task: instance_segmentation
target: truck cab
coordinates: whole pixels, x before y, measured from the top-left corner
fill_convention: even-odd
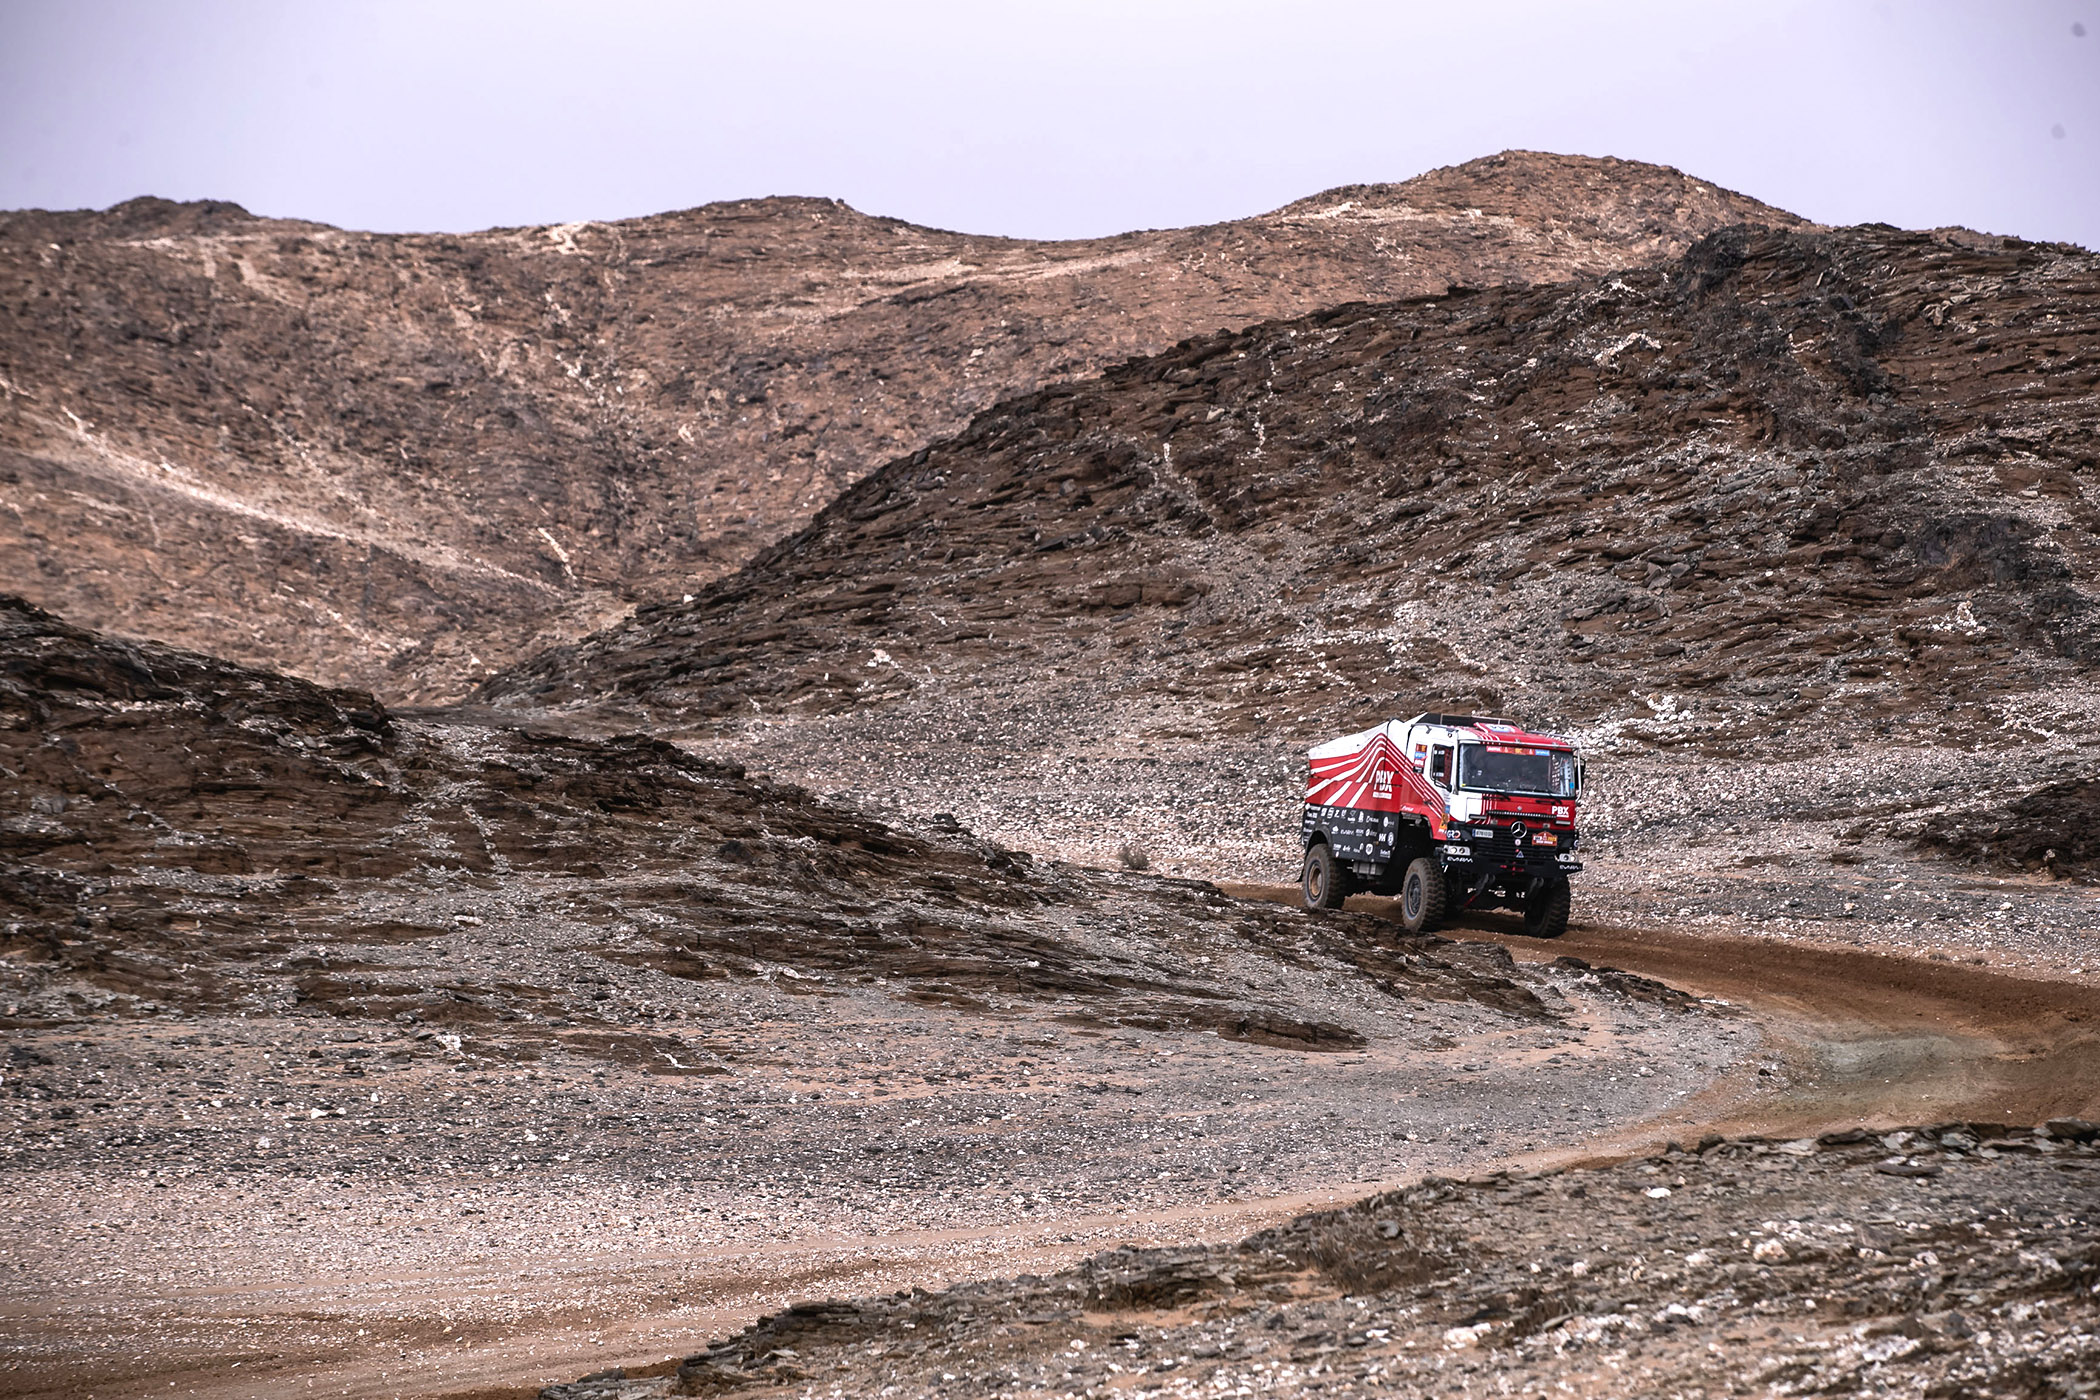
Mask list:
[[[1571,899],[1568,877],[1580,871],[1577,807],[1585,770],[1573,743],[1494,716],[1425,713],[1331,741],[1312,750],[1301,836],[1304,849],[1303,885],[1307,907],[1337,907],[1351,893],[1367,891],[1398,897],[1402,923],[1415,932],[1431,928],[1456,909],[1510,907],[1523,911],[1527,933],[1551,937],[1565,929]]]

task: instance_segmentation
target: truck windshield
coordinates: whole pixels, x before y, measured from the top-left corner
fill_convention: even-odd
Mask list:
[[[1468,744],[1460,747],[1459,784],[1465,790],[1556,797],[1572,797],[1576,791],[1577,774],[1574,754],[1562,751]]]

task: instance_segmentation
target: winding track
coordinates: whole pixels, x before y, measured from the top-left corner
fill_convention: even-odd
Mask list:
[[[1698,935],[1600,925],[1575,925],[1553,942],[1524,937],[1517,918],[1486,913],[1447,933],[1499,942],[1521,961],[1542,962],[1566,955],[1629,971],[1746,1008],[1766,1027],[1788,1068],[1778,1089],[1760,1092],[1737,1080],[1722,1080],[1682,1111],[1558,1157],[1564,1161],[1625,1156],[1670,1138],[1707,1131],[1791,1137],[1852,1126],[1881,1127],[1957,1120],[2031,1125],[2055,1117],[2100,1117],[2100,987],[2020,976],[1959,964],[1756,937]],[[1291,886],[1226,886],[1240,896],[1296,904],[1299,892]],[[1360,896],[1351,907],[1398,916],[1389,900]]]
[[[2013,976],[1971,966],[1742,936],[1717,937],[1607,926],[1575,926],[1552,943],[1524,937],[1514,917],[1481,914],[1450,934],[1499,942],[1522,962],[1545,962],[1564,955],[1630,971],[1742,1007],[1768,1031],[1768,1055],[1785,1063],[1777,1088],[1750,1072],[1722,1079],[1672,1114],[1575,1147],[1530,1155],[1518,1164],[1534,1168],[1606,1163],[1652,1151],[1670,1139],[1695,1140],[1704,1133],[1793,1137],[1847,1127],[1886,1127],[1957,1120],[2031,1124],[2058,1116],[2100,1117],[2100,987]],[[898,1242],[857,1269],[812,1258],[795,1265],[776,1256],[748,1261],[759,1269],[789,1264],[788,1277],[742,1279],[747,1286],[806,1284],[831,1294],[888,1286],[912,1268],[948,1272],[991,1243],[979,1231]],[[1330,1202],[1337,1192],[1318,1193],[1179,1212],[1189,1233],[1215,1239],[1251,1231]],[[1086,1249],[1054,1244],[1054,1229],[1029,1242],[1008,1230],[1000,1262],[1010,1270],[1055,1268]],[[1224,885],[1233,896],[1296,904],[1295,886]],[[531,1391],[492,1390],[451,1395],[445,1400],[528,1400]],[[1390,901],[1359,897],[1351,907],[1387,914]],[[643,1318],[630,1336],[640,1345],[649,1332]],[[1164,1218],[1146,1222],[1158,1229],[1177,1223]],[[1057,1229],[1097,1223],[1065,1221]],[[725,1329],[741,1320],[724,1314]]]
[[[1744,1008],[1767,1032],[1764,1060],[1782,1072],[1761,1078],[1753,1066],[1725,1077],[1663,1117],[1569,1148],[1540,1152],[1512,1163],[1530,1168],[1616,1161],[1705,1134],[1801,1136],[1835,1128],[1957,1121],[2035,1123],[2057,1116],[2100,1117],[2100,988],[2007,975],[1971,966],[1745,936],[1706,936],[1607,926],[1574,926],[1561,939],[1546,943],[1517,933],[1517,920],[1476,915],[1450,932],[1459,938],[1492,939],[1527,963],[1569,955],[1654,978]],[[1372,1189],[1359,1183],[1277,1198],[1168,1211],[1142,1219],[1106,1214],[1027,1226],[923,1232],[888,1239],[778,1242],[712,1259],[704,1277],[692,1274],[690,1258],[631,1260],[625,1292],[642,1305],[621,1318],[515,1335],[446,1365],[446,1383],[435,1392],[416,1388],[410,1351],[332,1357],[313,1376],[317,1392],[372,1396],[415,1391],[449,1400],[529,1400],[536,1388],[518,1382],[537,1367],[520,1349],[529,1341],[538,1347],[542,1366],[562,1353],[579,1358],[668,1356],[733,1330],[792,1295],[852,1296],[961,1276],[1051,1270],[1138,1228],[1205,1239],[1231,1238]],[[254,1375],[210,1367],[160,1376],[103,1394],[164,1394],[174,1374],[201,1393],[260,1398],[282,1392],[285,1374]],[[1225,886],[1235,896],[1295,904],[1294,886]],[[674,1318],[643,1299],[674,1282],[691,1302]],[[596,1267],[544,1270],[543,1288],[583,1287]],[[1357,899],[1364,912],[1386,912],[1387,900]]]

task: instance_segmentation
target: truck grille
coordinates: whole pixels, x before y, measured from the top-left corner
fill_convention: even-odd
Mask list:
[[[1519,845],[1508,828],[1480,826],[1465,829],[1465,839],[1470,846],[1475,860],[1499,865],[1522,866],[1530,859],[1550,859],[1567,848],[1565,835],[1560,844],[1550,847]]]
[[[1497,828],[1490,839],[1482,839],[1477,832],[1486,828],[1475,830],[1471,843],[1477,860],[1498,864],[1521,864],[1524,858],[1523,853],[1507,830]]]

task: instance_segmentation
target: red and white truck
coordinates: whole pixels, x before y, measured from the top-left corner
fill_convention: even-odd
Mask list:
[[[1493,717],[1427,713],[1333,740],[1309,751],[1309,777],[1302,823],[1304,900],[1308,908],[1337,908],[1352,893],[1368,891],[1398,897],[1402,922],[1412,933],[1430,929],[1459,908],[1513,907],[1522,910],[1526,933],[1553,938],[1565,930],[1570,907],[1569,876],[1583,869],[1578,859],[1577,802],[1584,765],[1572,742]]]

